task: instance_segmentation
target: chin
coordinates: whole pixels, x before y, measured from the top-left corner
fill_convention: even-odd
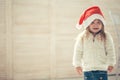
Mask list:
[[[98,33],[100,31],[93,31],[93,33]]]

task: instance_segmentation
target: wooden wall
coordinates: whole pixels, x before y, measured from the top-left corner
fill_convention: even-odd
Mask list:
[[[118,27],[120,26],[119,20],[120,18],[119,17],[115,23],[115,17],[115,16],[120,17],[120,11],[119,5],[120,1],[118,0],[114,1],[114,0],[109,1],[109,0],[104,1],[88,0],[90,1],[82,0],[0,0],[0,37],[0,80],[39,80],[48,79],[55,80],[59,78],[72,78],[79,77],[75,71],[72,65],[73,47],[74,47],[75,39],[77,35],[80,31],[78,31],[75,27],[76,24],[79,17],[83,10],[92,5],[99,5],[102,9],[106,17],[107,24],[106,27],[107,30],[110,31],[113,36],[115,41],[116,50],[117,56],[119,51],[118,48],[118,39],[119,39],[116,32],[116,27],[113,26],[118,26],[117,29],[119,31]],[[112,14],[112,18],[111,19],[110,14]],[[114,19],[112,22],[113,17]],[[116,73],[116,71],[113,72]]]

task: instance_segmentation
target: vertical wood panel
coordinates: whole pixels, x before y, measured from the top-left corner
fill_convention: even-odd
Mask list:
[[[50,30],[48,18],[49,18],[48,11],[48,0],[43,1],[39,0],[35,1],[31,0],[14,0],[13,11],[13,15],[14,15],[13,19],[13,23],[14,41],[13,45],[14,47],[14,79],[17,80],[27,80],[34,79],[32,80],[43,79],[48,79],[50,76],[50,40]]]
[[[5,16],[5,1],[4,0],[0,0],[0,12],[1,10],[0,15],[0,80],[6,80],[6,75],[7,77],[6,72],[7,72],[6,69],[6,30],[5,19],[6,21]]]
[[[6,25],[6,55],[7,53],[6,58],[6,63],[7,63],[6,67],[7,73],[7,77],[6,75],[7,80],[13,80],[13,50],[12,52],[13,48],[13,45],[12,47],[13,43],[13,38],[12,29],[13,31],[12,22],[12,0],[4,0],[6,1],[5,5],[6,5],[5,11],[5,15],[6,23],[5,21]]]
[[[50,79],[52,80],[56,80],[57,76],[56,78],[56,63],[57,65],[56,60],[56,49],[55,51],[56,45],[56,30],[55,32],[56,28],[56,25],[57,27],[56,22],[56,0],[49,0],[49,27],[51,28],[50,35]]]

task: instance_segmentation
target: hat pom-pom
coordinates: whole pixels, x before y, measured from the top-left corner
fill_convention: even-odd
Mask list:
[[[82,25],[76,24],[76,27],[79,31],[82,27]]]
[[[79,30],[83,28],[83,26],[79,24],[76,24],[76,28]]]

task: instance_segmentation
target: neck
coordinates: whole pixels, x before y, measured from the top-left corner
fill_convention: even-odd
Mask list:
[[[94,37],[101,32],[101,30],[95,33],[91,31],[90,32],[89,30],[90,34],[91,32]]]

